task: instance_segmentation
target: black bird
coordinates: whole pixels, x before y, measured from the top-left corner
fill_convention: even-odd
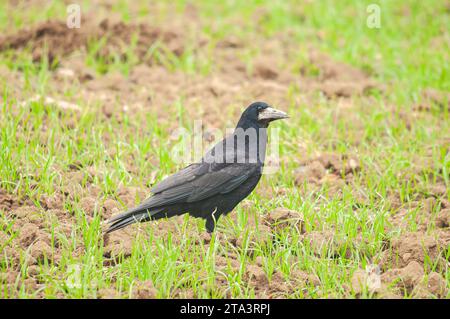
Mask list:
[[[241,116],[234,133],[217,144],[205,154],[199,163],[192,164],[165,179],[151,189],[153,195],[138,206],[114,217],[107,221],[108,226],[106,233],[117,230],[136,222],[145,222],[188,213],[192,216],[205,219],[207,232],[212,233],[219,218],[223,214],[227,214],[233,210],[235,206],[250,194],[256,186],[261,178],[267,141],[267,126],[272,121],[287,118],[287,114],[271,107],[263,102],[255,102],[248,106]]]

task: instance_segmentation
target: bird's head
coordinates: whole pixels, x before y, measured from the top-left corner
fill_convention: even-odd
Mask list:
[[[242,126],[246,126],[245,123],[250,123],[255,124],[261,127],[267,127],[269,123],[276,120],[288,118],[289,116],[284,112],[276,109],[264,102],[254,102],[248,106],[246,110],[244,111],[238,124],[238,127]]]

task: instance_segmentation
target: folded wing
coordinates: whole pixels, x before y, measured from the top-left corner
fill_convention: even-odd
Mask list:
[[[254,164],[243,164],[239,163],[225,164],[214,164],[202,163],[200,164],[194,164],[167,178],[157,185],[151,190],[154,195],[146,200],[143,204],[147,209],[160,207],[162,206],[180,203],[190,203],[205,199],[220,194],[224,194],[232,191],[243,183],[254,173],[257,168]]]

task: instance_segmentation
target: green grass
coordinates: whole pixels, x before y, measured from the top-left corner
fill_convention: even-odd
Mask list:
[[[147,190],[153,171],[156,181],[180,168],[170,158],[170,150],[176,141],[170,140],[171,128],[150,111],[139,114],[125,113],[119,118],[103,119],[100,106],[80,99],[81,112],[62,111],[41,101],[31,102],[27,108],[17,106],[24,100],[36,94],[52,96],[55,91],[49,83],[54,67],[47,62],[33,63],[26,50],[17,57],[9,52],[0,53],[0,64],[22,73],[25,85],[20,97],[5,79],[0,82],[3,95],[0,118],[0,187],[21,200],[31,200],[37,208],[33,216],[46,221],[45,230],[58,245],[61,252],[59,263],[40,262],[36,269],[42,290],[31,292],[26,288],[28,250],[20,251],[20,270],[12,288],[0,280],[0,289],[5,297],[31,298],[42,295],[48,298],[97,298],[101,289],[112,288],[123,298],[131,297],[138,282],[153,281],[159,298],[173,297],[178,289],[189,288],[199,298],[241,297],[252,298],[256,293],[245,277],[246,268],[259,257],[263,260],[263,268],[270,280],[276,270],[289,282],[297,269],[317,277],[321,285],[292,283],[295,289],[286,297],[297,298],[341,297],[352,298],[357,296],[348,289],[353,273],[376,261],[385,242],[417,229],[416,218],[424,204],[418,195],[425,193],[441,178],[448,190],[441,200],[450,200],[449,183],[450,159],[448,154],[449,116],[447,111],[415,113],[411,128],[393,109],[409,112],[414,104],[421,100],[420,92],[428,87],[450,92],[448,11],[443,1],[405,1],[400,4],[390,1],[380,1],[382,24],[381,29],[368,29],[365,24],[367,1],[307,1],[256,1],[214,3],[210,1],[196,1],[203,34],[213,43],[199,52],[189,47],[179,58],[159,43],[149,49],[148,58],[170,71],[203,76],[214,75],[218,68],[213,54],[214,44],[233,34],[248,46],[240,58],[249,66],[261,50],[252,44],[252,37],[270,40],[287,31],[292,32],[291,41],[298,41],[298,57],[290,61],[279,61],[284,68],[292,69],[305,64],[304,53],[307,46],[318,48],[337,59],[365,70],[379,82],[387,85],[386,94],[351,100],[355,106],[349,111],[336,109],[336,101],[318,97],[311,103],[298,102],[296,87],[291,90],[284,108],[292,116],[288,122],[275,124],[280,130],[281,170],[274,175],[264,176],[258,191],[249,196],[247,206],[240,206],[233,212],[238,218],[223,217],[210,245],[206,245],[196,234],[204,232],[203,221],[185,217],[175,233],[164,238],[157,237],[151,224],[136,234],[129,257],[112,266],[105,266],[104,247],[100,229],[102,201],[112,198],[125,208],[118,195],[119,188],[132,186]],[[363,167],[350,183],[341,185],[342,196],[332,196],[330,188],[325,185],[314,192],[310,184],[304,188],[293,185],[299,160],[312,157],[317,151],[357,155]],[[322,251],[309,245],[294,227],[275,233],[276,239],[268,243],[257,240],[257,230],[247,227],[249,218],[260,218],[279,206],[302,212],[307,232],[331,230],[340,244],[321,247]],[[14,31],[46,18],[65,17],[65,6],[57,1],[47,7],[19,10],[5,3],[0,4],[0,30]],[[96,55],[103,42],[89,44],[85,62],[100,75],[117,71],[127,76],[138,61],[130,45],[125,62],[114,56],[107,62]],[[40,199],[56,191],[66,192],[74,196],[64,198],[63,207],[72,217],[72,228],[68,234],[61,232],[61,222],[41,209]],[[6,276],[15,263],[4,248],[20,233],[7,211],[0,211],[0,223],[5,241],[0,243],[0,273]],[[398,194],[403,205],[419,199],[419,208],[411,211],[405,228],[392,227],[388,218],[394,211],[389,195]],[[152,10],[143,4],[132,7],[124,0],[111,7],[126,22],[135,22],[133,15],[137,10],[137,21],[143,21]],[[165,106],[169,110],[165,123],[182,123],[192,132],[192,120],[184,110],[187,106],[181,97],[178,102]],[[159,3],[155,21],[165,23],[171,14],[182,15],[187,3],[178,0],[175,14],[165,2]],[[98,206],[90,218],[80,201],[89,194],[88,183],[98,188]],[[239,270],[229,265],[217,273],[215,259],[222,256],[236,255],[240,265]],[[79,286],[67,285],[68,270],[80,267]],[[63,96],[69,100],[83,84],[66,86]],[[72,180],[70,165],[77,164],[83,177],[79,180]],[[431,256],[424,261],[424,269],[436,269],[435,260]],[[225,239],[239,236],[243,244],[237,248]],[[227,281],[227,290],[214,284],[218,277]],[[441,273],[449,286],[450,274],[447,268]],[[273,195],[280,188],[289,189],[283,196]],[[364,290],[362,297],[377,297]],[[89,11],[90,4],[86,1],[82,7]],[[344,112],[352,112],[351,116],[338,116]],[[426,233],[433,234],[435,227],[431,226]],[[444,254],[448,260],[450,253],[448,246]],[[426,158],[431,164],[419,164]]]

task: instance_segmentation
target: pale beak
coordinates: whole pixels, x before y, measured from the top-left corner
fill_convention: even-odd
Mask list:
[[[275,120],[289,118],[289,117],[285,112],[275,109],[271,107],[267,107],[259,113],[258,117],[258,121],[264,120],[267,121],[273,121]]]

